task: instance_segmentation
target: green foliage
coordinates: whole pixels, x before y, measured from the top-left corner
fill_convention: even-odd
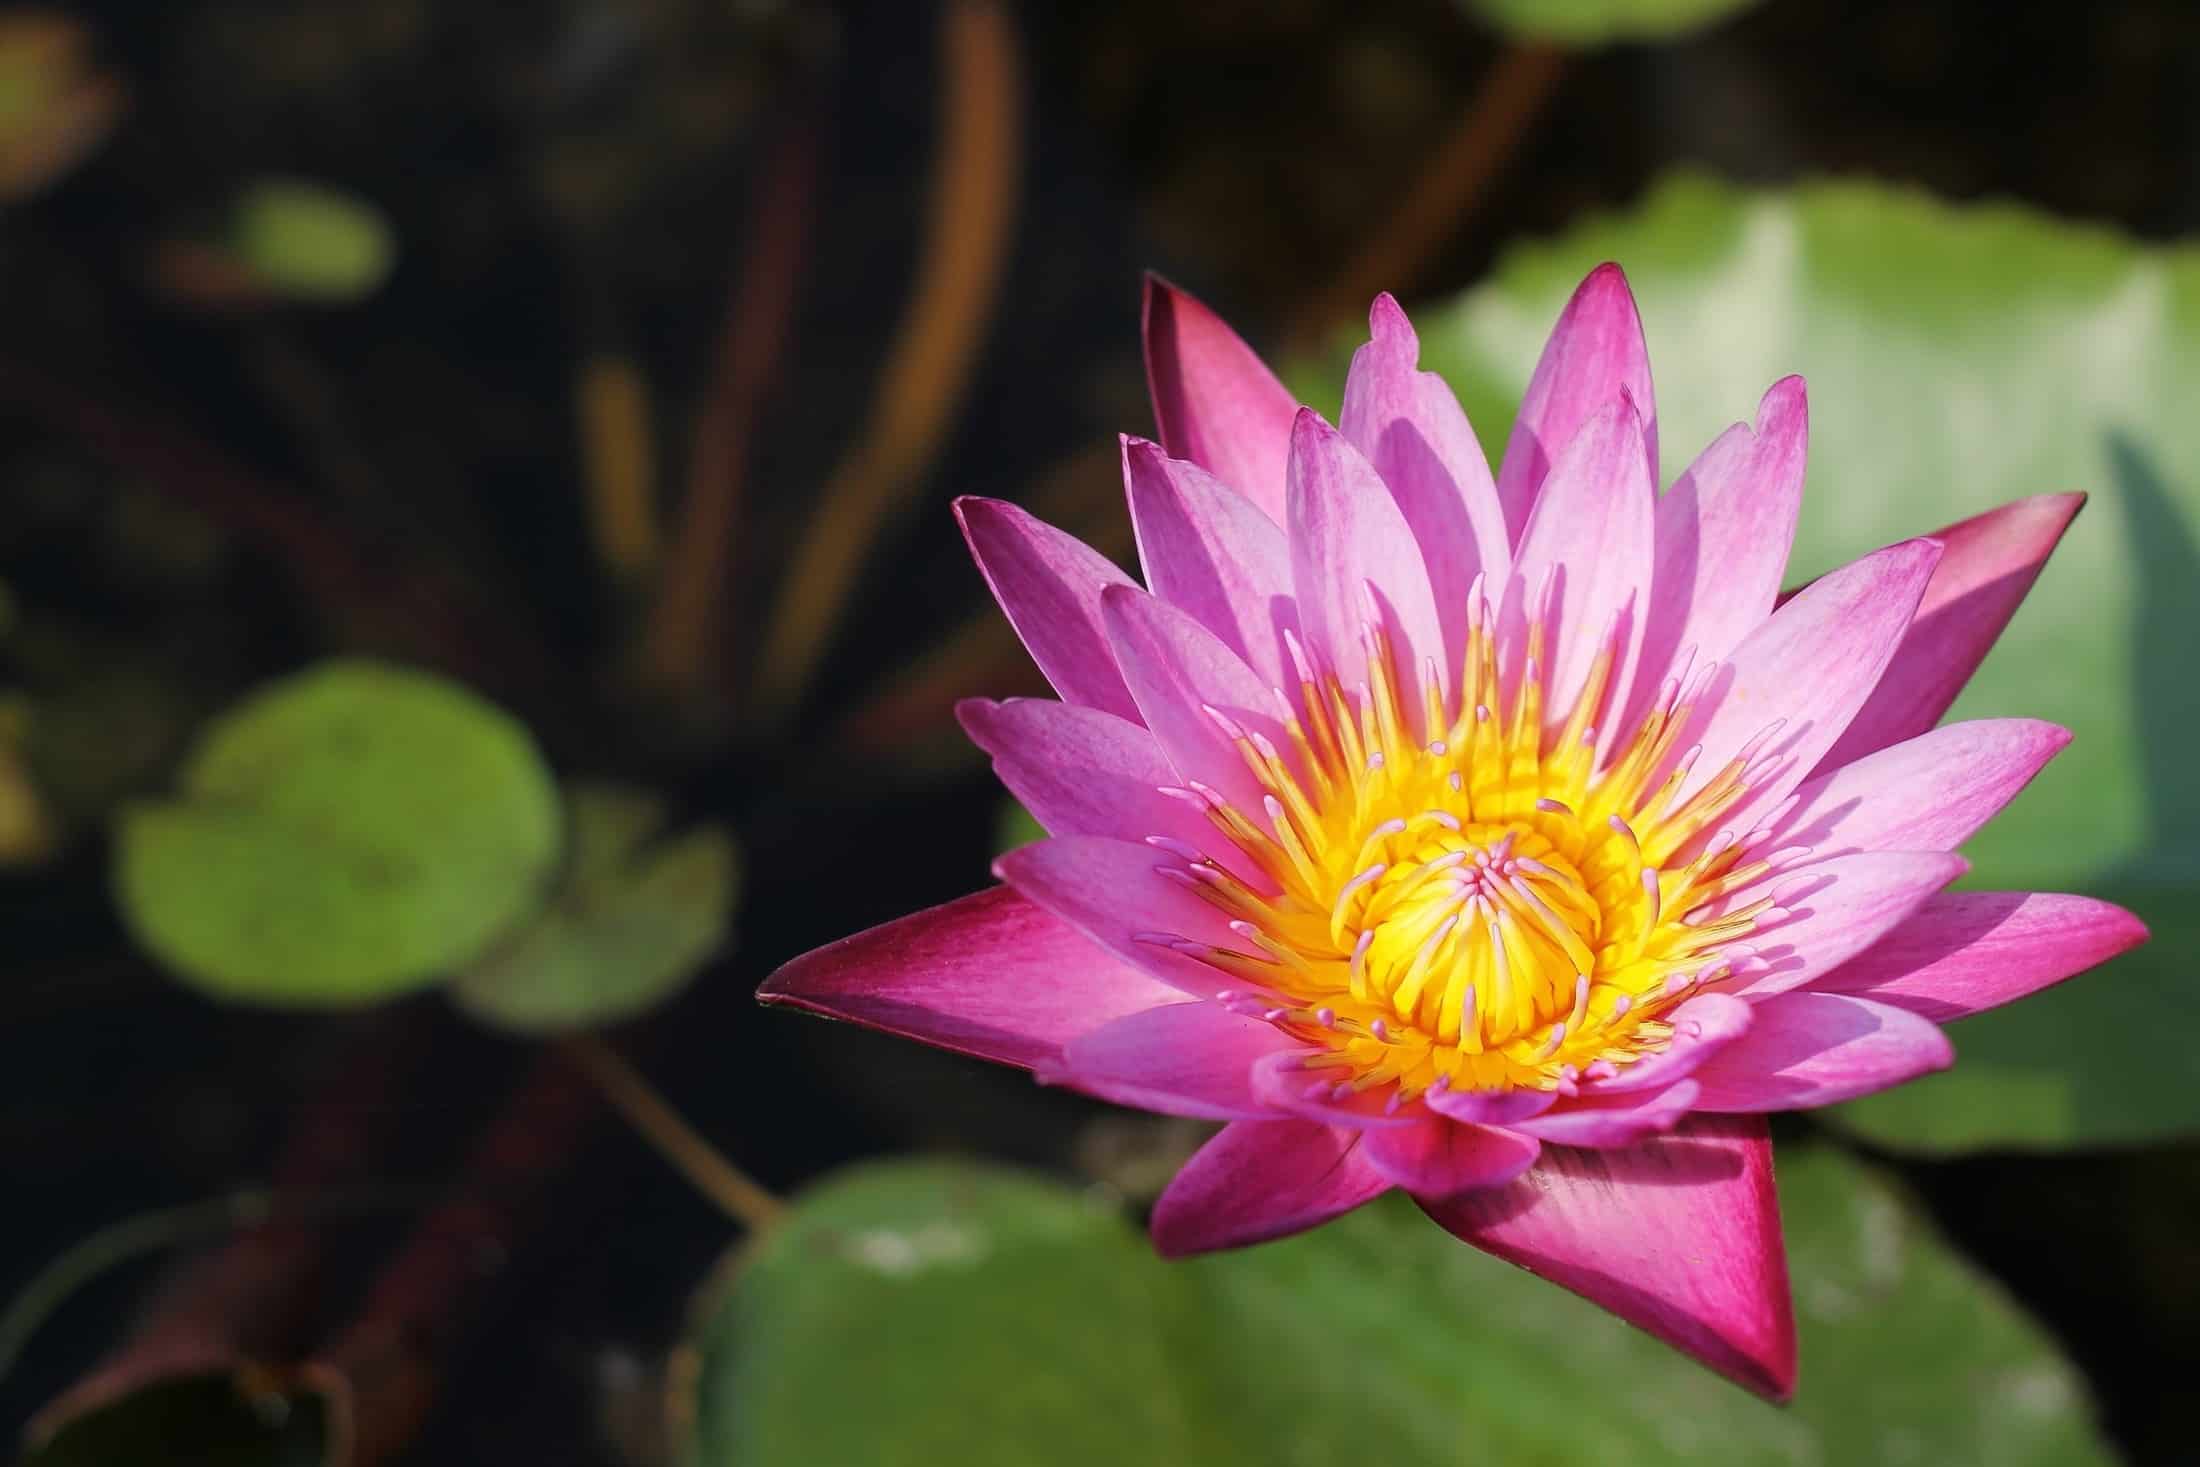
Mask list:
[[[2032,1322],[1939,1242],[1872,1173],[1830,1150],[1786,1153],[1780,1173],[1803,1342],[1803,1385],[1792,1409],[1768,1406],[1584,1302],[1453,1240],[1396,1197],[1294,1240],[1187,1263],[1165,1263],[1103,1202],[1024,1175],[945,1163],[895,1163],[844,1172],[814,1191],[738,1265],[701,1320],[690,1467],[826,1462],[1011,1464],[1153,1462],[1305,1467],[1346,1461],[1625,1467],[1892,1462],[1993,1462],[2002,1467],[2070,1467],[2111,1461],[2094,1433],[2078,1378]]]
[[[537,903],[559,852],[557,791],[529,735],[517,722],[462,688],[429,674],[359,661],[332,661],[262,689],[213,724],[185,765],[176,799],[132,808],[121,818],[115,882],[124,912],[139,940],[184,979],[222,997],[283,1004],[343,1004],[369,1001],[432,982],[466,961]]]
[[[644,1011],[679,990],[727,938],[739,880],[736,848],[727,832],[713,825],[652,844],[664,820],[661,804],[645,793],[610,785],[575,785],[566,792],[569,825],[566,870],[557,895],[529,924],[464,971],[452,987],[455,1001],[488,1024],[526,1032],[561,1030],[611,1022]]]
[[[1488,452],[1501,452],[1517,400],[1560,304],[1590,266],[1614,258],[1626,267],[1641,305],[1656,370],[1659,435],[1667,480],[1780,376],[1799,371],[1810,380],[1811,470],[1790,579],[1797,582],[1871,549],[2029,494],[2085,488],[2094,497],[1951,717],[2033,715],[2069,726],[2076,742],[1968,848],[1977,887],[2087,890],[2128,902],[2162,935],[2112,966],[2012,1008],[1956,1026],[1957,1069],[1848,1111],[1849,1123],[1888,1143],[1932,1148],[2127,1142],[2200,1128],[2200,1094],[2166,1058],[2200,1045],[2200,1011],[2180,997],[2192,963],[2190,907],[2200,890],[2200,767],[2184,751],[2200,708],[2191,629],[2200,625],[2200,309],[2200,250],[2151,248],[2014,207],[1956,207],[1876,184],[1842,183],[1763,193],[1685,175],[1664,182],[1638,209],[1511,252],[1490,281],[1449,305],[1417,311],[1425,362],[1455,385]],[[1342,356],[1302,373],[1315,402],[1337,400]]]
[[[1672,38],[1717,22],[1754,5],[1758,0],[1464,0],[1468,8],[1494,26],[1516,37],[1578,45]]]
[[[325,186],[301,180],[270,178],[253,182],[233,204],[227,248],[261,286],[288,298],[338,304],[361,300],[379,287],[395,263],[396,243],[387,222],[370,203]]]

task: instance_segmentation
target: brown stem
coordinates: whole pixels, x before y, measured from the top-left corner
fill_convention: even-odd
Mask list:
[[[1568,67],[1569,53],[1548,44],[1512,45],[1497,58],[1456,127],[1426,163],[1402,203],[1337,277],[1334,287],[1316,296],[1295,320],[1290,337],[1299,349],[1316,345],[1325,331],[1355,318],[1380,291],[1409,291],[1420,279],[1434,254],[1458,233],[1554,95]]]
[[[754,1232],[769,1227],[783,1214],[785,1205],[775,1195],[749,1177],[706,1140],[620,1054],[597,1036],[582,1034],[566,1040],[566,1053],[587,1073],[605,1100],[661,1157],[726,1214]]]

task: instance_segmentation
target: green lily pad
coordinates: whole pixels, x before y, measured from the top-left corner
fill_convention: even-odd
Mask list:
[[[525,1033],[574,1029],[632,1017],[669,997],[690,979],[727,937],[738,886],[737,854],[731,837],[715,825],[651,844],[664,821],[663,807],[648,794],[611,785],[578,785],[568,790],[569,833],[566,871],[555,899],[528,924],[462,973],[452,986],[453,1001],[487,1023]]]
[[[994,849],[997,855],[1047,837],[1047,832],[1022,804],[1011,797],[1003,801],[996,819],[994,834]]]
[[[1468,8],[1497,28],[1517,37],[1578,45],[1672,38],[1716,22],[1754,5],[1758,0],[1464,0]]]
[[[1517,1467],[1989,1462],[2014,1467],[2108,1463],[2079,1378],[2036,1325],[1951,1251],[1868,1169],[1829,1149],[1784,1153],[1780,1176],[1802,1338],[1802,1385],[1792,1408],[1771,1407],[1575,1297],[1454,1241],[1396,1196],[1294,1240],[1183,1264],[1156,1259],[1128,1222],[1090,1197],[1015,1172],[910,1161],[846,1171],[813,1191],[738,1264],[701,1319],[688,1456],[690,1467],[824,1462],[1009,1464],[1147,1461],[1271,1467],[1389,1461]]]
[[[131,808],[121,819],[114,875],[123,912],[140,941],[183,979],[222,997],[286,1004],[359,1004],[426,984],[452,972],[538,903],[559,851],[558,793],[530,737],[515,720],[454,683],[424,673],[359,661],[327,662],[260,691],[214,723],[185,765],[176,799]]]
[[[1722,428],[1751,414],[1764,386],[1792,371],[1810,380],[1810,474],[1790,579],[1798,581],[1870,549],[2030,494],[2084,488],[2093,498],[1951,717],[2038,716],[2072,728],[2076,739],[2027,792],[1969,845],[1974,887],[2080,890],[2128,901],[2162,936],[2110,966],[2015,1008],[1955,1026],[1958,1068],[1845,1115],[1851,1125],[1888,1144],[1935,1148],[2129,1142],[2200,1130],[2200,1091],[2177,1082],[2175,1057],[2200,1043],[2200,1009],[2184,1001],[2193,948],[2173,936],[2200,889],[2200,767],[2184,751],[2200,700],[2200,412],[2200,249],[2149,247],[2012,206],[1957,206],[1873,183],[1830,183],[1762,193],[1685,174],[1665,181],[1635,210],[1511,252],[1485,286],[1418,315],[1426,364],[1451,380],[1492,452],[1504,445],[1518,397],[1559,307],[1587,268],[1611,258],[1626,267],[1641,306],[1655,367],[1659,439],[1668,481]],[[1315,402],[1336,400],[1341,357],[1303,372]]]
[[[360,300],[378,288],[393,267],[396,253],[394,234],[380,212],[368,202],[326,186],[301,180],[273,178],[255,181],[236,200],[229,223],[228,250],[262,287],[292,299],[339,304]]]

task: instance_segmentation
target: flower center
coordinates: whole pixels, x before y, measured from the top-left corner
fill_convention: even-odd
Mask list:
[[[1183,849],[1184,868],[1162,868],[1225,912],[1253,954],[1149,934],[1247,984],[1220,996],[1308,1040],[1311,1083],[1345,1094],[1388,1086],[1393,1105],[1433,1089],[1570,1089],[1579,1078],[1607,1076],[1671,1042],[1670,1010],[1698,988],[1761,967],[1738,939],[1778,913],[1771,899],[1736,896],[1791,853],[1744,859],[1757,840],[1712,830],[1748,789],[1765,735],[1686,795],[1695,753],[1677,746],[1714,667],[1664,685],[1628,738],[1603,746],[1591,721],[1604,703],[1621,646],[1615,630],[1567,708],[1547,717],[1540,617],[1528,621],[1521,656],[1509,678],[1479,584],[1473,597],[1460,696],[1449,700],[1429,670],[1420,698],[1403,697],[1382,629],[1364,631],[1369,680],[1349,690],[1290,642],[1301,683],[1286,723],[1288,750],[1212,708],[1262,791],[1260,819],[1201,785],[1178,793],[1199,803],[1237,852],[1227,865]]]

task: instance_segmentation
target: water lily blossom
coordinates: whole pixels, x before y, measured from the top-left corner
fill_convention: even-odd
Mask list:
[[[1151,1218],[1160,1251],[1185,1255],[1293,1234],[1399,1188],[1456,1237],[1572,1289],[1766,1396],[1792,1392],[1796,1349],[1765,1113],[1846,1101],[1949,1065],[1942,1023],[2022,997],[2133,946],[2145,932],[2126,911],[2079,896],[1945,890],[1967,869],[1956,851],[2068,742],[2064,729],[2016,717],[1938,725],[2082,502],[2075,494],[2029,499],[1869,554],[1781,597],[1802,492],[1807,416],[1803,381],[1784,379],[1660,493],[1657,420],[1642,329],[1623,275],[1608,265],[1589,275],[1558,319],[1496,472],[1392,299],[1377,299],[1334,426],[1302,406],[1214,313],[1163,283],[1148,286],[1145,341],[1160,442],[1125,438],[1121,457],[1145,586],[1084,545],[1006,503],[966,498],[956,508],[983,576],[1061,700],[968,701],[961,721],[1050,837],[1000,858],[998,886],[819,949],[777,972],[760,996],[1012,1065],[1115,1103],[1227,1123],[1167,1187]]]

